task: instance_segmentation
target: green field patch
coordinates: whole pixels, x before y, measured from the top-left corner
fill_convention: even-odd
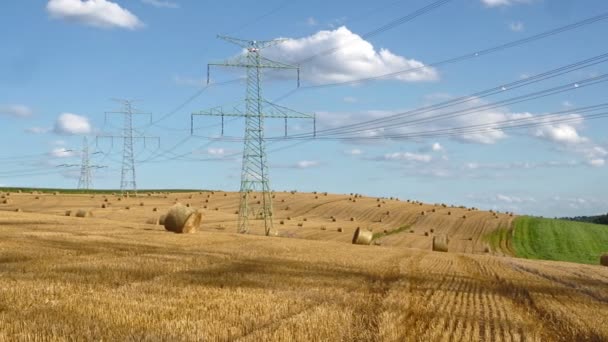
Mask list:
[[[599,264],[600,255],[608,251],[608,226],[588,223],[532,217],[518,217],[514,222],[514,231],[512,245],[517,256],[525,258],[575,262],[589,264]]]

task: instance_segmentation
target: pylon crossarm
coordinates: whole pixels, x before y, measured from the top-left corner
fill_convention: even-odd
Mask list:
[[[245,67],[255,68],[257,67],[267,69],[277,69],[296,70],[300,67],[278,62],[262,57],[259,58],[259,64],[255,64],[248,61],[246,55],[241,55],[235,58],[224,62],[210,63],[208,65],[209,67],[213,66],[224,67],[236,67],[240,68]]]
[[[270,102],[266,100],[262,100],[263,105],[264,117],[275,118],[291,118],[312,119],[314,115],[304,113],[296,111],[286,107]]]
[[[270,40],[250,40],[231,37],[222,35],[218,35],[216,38],[221,39],[241,47],[245,48],[249,48],[253,47],[258,49],[262,49],[271,46],[281,44],[289,39],[282,38]]]

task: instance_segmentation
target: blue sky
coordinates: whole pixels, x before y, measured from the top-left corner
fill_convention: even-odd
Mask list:
[[[195,136],[190,136],[190,113],[242,100],[246,91],[242,82],[204,88],[207,63],[229,59],[241,53],[240,48],[216,38],[217,34],[264,40],[286,37],[287,41],[263,52],[267,57],[292,64],[329,49],[336,50],[301,64],[302,87],[278,103],[302,112],[316,114],[319,131],[374,119],[382,123],[388,116],[489,89],[606,53],[607,19],[532,42],[455,63],[434,67],[428,65],[520,39],[608,12],[608,3],[602,0],[452,0],[412,20],[368,37],[367,33],[434,2],[429,0],[333,1],[234,1],[226,3],[178,0],[55,0],[47,1],[5,1],[1,3],[0,40],[4,43],[0,57],[0,185],[11,186],[77,187],[79,168],[57,167],[62,164],[79,164],[83,135],[91,141],[92,163],[109,167],[94,172],[94,188],[118,188],[120,184],[121,140],[95,139],[96,135],[121,134],[122,117],[103,113],[121,108],[114,98],[134,99],[139,111],[153,113],[153,126],[146,115],[135,118],[136,133],[161,137],[160,149],[152,142],[135,144],[138,188],[199,188],[239,190],[242,120],[226,120],[225,137],[219,140],[219,118],[197,116]],[[323,191],[396,197],[550,216],[595,214],[607,212],[608,118],[589,119],[577,109],[606,102],[606,82],[545,97],[421,124],[395,127],[385,123],[372,129],[348,133],[351,140],[337,140],[329,135],[316,140],[272,140],[268,143],[271,183],[275,190]],[[484,98],[471,98],[465,103],[419,115],[427,119],[607,74],[607,63],[598,63],[563,75]],[[499,127],[481,132],[399,139],[368,139],[393,134],[407,135],[524,118],[536,126],[507,131]],[[264,97],[273,101],[297,87],[290,73],[265,74]],[[318,85],[363,79],[418,67],[413,71],[375,81],[324,87]],[[238,71],[214,68],[211,77],[213,83],[242,77]],[[289,134],[311,133],[311,120],[290,120]],[[283,120],[267,120],[266,136],[283,136]],[[563,111],[555,122],[542,115]]]

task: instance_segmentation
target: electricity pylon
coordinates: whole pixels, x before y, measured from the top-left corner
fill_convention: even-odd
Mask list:
[[[85,136],[83,139],[83,146],[82,155],[81,168],[79,180],[78,185],[78,189],[83,189],[88,190],[91,186],[91,169],[89,159],[89,149],[87,137]]]
[[[298,74],[298,87],[299,85],[299,67],[273,61],[262,56],[260,50],[280,43],[285,40],[257,41],[252,41],[223,36],[217,37],[246,49],[246,53],[240,55],[233,60],[222,63],[208,63],[207,83],[209,84],[210,66],[237,67],[247,69],[245,108],[244,112],[237,107],[226,110],[221,107],[195,113],[191,117],[191,132],[193,132],[193,119],[195,115],[222,116],[222,133],[224,116],[245,117],[244,147],[243,152],[240,191],[240,200],[237,231],[241,233],[248,233],[250,216],[264,220],[265,235],[275,235],[273,224],[273,210],[264,137],[264,118],[281,118],[285,120],[285,129],[287,129],[287,118],[299,118],[314,119],[313,115],[301,113],[270,102],[262,97],[262,69],[273,69],[296,70]],[[261,193],[261,198],[257,200],[255,195],[251,198],[252,192]]]
[[[103,165],[92,165],[90,162],[90,157],[88,140],[85,135],[83,138],[83,147],[81,151],[81,164],[62,164],[57,167],[80,167],[80,175],[78,183],[77,189],[84,190],[88,190],[92,188],[92,169],[99,169],[108,167]],[[64,152],[71,152],[74,150],[64,150]],[[101,152],[96,152],[92,154],[100,153]]]
[[[124,123],[122,135],[109,135],[97,136],[97,138],[111,138],[113,143],[114,138],[123,138],[123,150],[121,174],[121,183],[120,185],[121,193],[131,190],[137,195],[137,188],[134,151],[134,139],[143,139],[145,148],[146,143],[146,139],[154,139],[158,140],[158,147],[160,147],[160,138],[140,135],[134,135],[133,120],[133,115],[150,115],[150,123],[152,120],[151,114],[136,111],[131,100],[117,99],[116,101],[123,105],[123,109],[118,111],[106,112],[105,119],[107,122],[107,114],[122,114],[124,117]]]

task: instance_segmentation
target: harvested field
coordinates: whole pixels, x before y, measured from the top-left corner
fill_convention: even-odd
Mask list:
[[[471,341],[600,341],[608,339],[608,328],[603,320],[608,314],[608,268],[560,262],[539,261],[470,254],[440,253],[407,248],[353,245],[339,242],[265,237],[205,231],[187,235],[177,235],[143,223],[121,222],[95,216],[86,220],[59,215],[0,212],[0,340],[199,340],[203,336],[210,341],[263,341],[274,340],[321,341],[433,341],[438,340]]]
[[[438,205],[400,201],[396,199],[382,199],[382,208],[377,207],[378,199],[357,195],[357,202],[348,201],[353,196],[334,194],[320,196],[310,193],[275,192],[275,228],[279,236],[312,240],[337,241],[352,244],[352,237],[357,227],[372,230],[382,246],[398,246],[431,250],[433,235],[447,235],[450,239],[450,251],[483,254],[487,244],[484,236],[502,227],[510,227],[515,217],[500,213],[496,219],[493,213],[482,211],[469,211],[465,208],[449,208]],[[124,222],[141,223],[149,219],[150,208],[157,208],[163,214],[177,202],[188,203],[203,214],[203,223],[198,230],[216,232],[218,224],[224,226],[226,234],[235,232],[239,200],[237,192],[184,192],[167,195],[159,193],[143,194],[139,196],[121,197],[108,194],[94,197],[84,194],[61,194],[43,193],[35,195],[27,193],[13,193],[10,198],[14,201],[9,205],[0,205],[0,211],[22,208],[24,212],[64,215],[67,209],[75,213],[80,209],[92,212],[95,217]],[[250,234],[264,235],[263,220],[250,220]],[[120,198],[120,205],[101,208],[105,195],[111,203]],[[497,248],[490,252],[496,255],[512,255],[510,250]],[[146,207],[139,206],[145,196]],[[403,227],[413,230],[413,234],[407,233]],[[338,228],[342,228],[344,233],[337,232]],[[461,219],[466,212],[467,220]],[[434,234],[423,234],[432,230]],[[419,215],[423,211],[427,213],[423,216]],[[39,195],[39,200],[32,199]],[[283,219],[284,224],[278,224]]]

